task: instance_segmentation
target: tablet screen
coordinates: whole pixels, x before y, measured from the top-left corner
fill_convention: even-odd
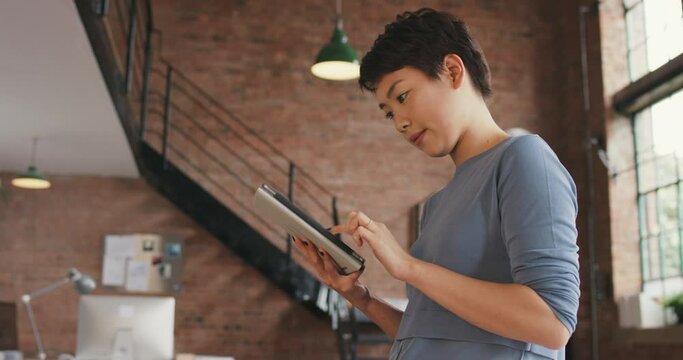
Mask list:
[[[331,241],[335,245],[348,254],[360,261],[364,263],[364,259],[357,254],[347,245],[341,240],[339,235],[334,235],[296,206],[285,196],[276,190],[267,185],[263,184],[263,188],[273,195],[274,198],[280,203],[286,207],[304,221],[311,226],[317,231]]]

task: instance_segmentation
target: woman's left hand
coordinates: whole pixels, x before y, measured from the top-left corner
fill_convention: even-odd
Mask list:
[[[385,268],[391,276],[399,280],[405,281],[406,270],[409,271],[409,266],[414,259],[395,239],[385,224],[372,220],[368,216],[361,212],[351,212],[348,220],[346,224],[342,224],[331,228],[332,232],[349,234],[360,248],[366,243],[370,246],[375,256]]]

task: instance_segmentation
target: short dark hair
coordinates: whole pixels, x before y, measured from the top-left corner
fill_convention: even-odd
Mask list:
[[[440,74],[443,70],[442,66],[444,57],[449,54],[457,54],[462,60],[474,84],[484,98],[489,97],[491,93],[489,67],[479,46],[473,38],[464,22],[451,14],[434,10],[429,8],[423,8],[413,12],[405,12],[397,16],[395,21],[386,25],[384,33],[378,36],[370,50],[366,53],[361,62],[359,83],[361,88],[374,92],[379,81],[387,74],[405,67],[412,67],[422,71],[431,78],[438,79]]]

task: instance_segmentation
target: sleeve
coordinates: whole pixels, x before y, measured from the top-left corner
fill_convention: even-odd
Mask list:
[[[558,318],[572,334],[575,331],[579,304],[580,288],[576,220],[578,209],[576,197],[576,187],[571,177],[549,146],[539,136],[525,136],[518,139],[506,149],[500,164],[498,183],[498,197],[501,220],[501,230],[510,260],[513,282],[530,287],[546,302]]]

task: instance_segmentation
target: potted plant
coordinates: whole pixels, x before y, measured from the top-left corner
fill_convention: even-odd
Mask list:
[[[678,324],[683,324],[683,292],[680,293],[669,298],[664,301],[663,305],[666,307],[671,307],[676,314],[678,318]]]

